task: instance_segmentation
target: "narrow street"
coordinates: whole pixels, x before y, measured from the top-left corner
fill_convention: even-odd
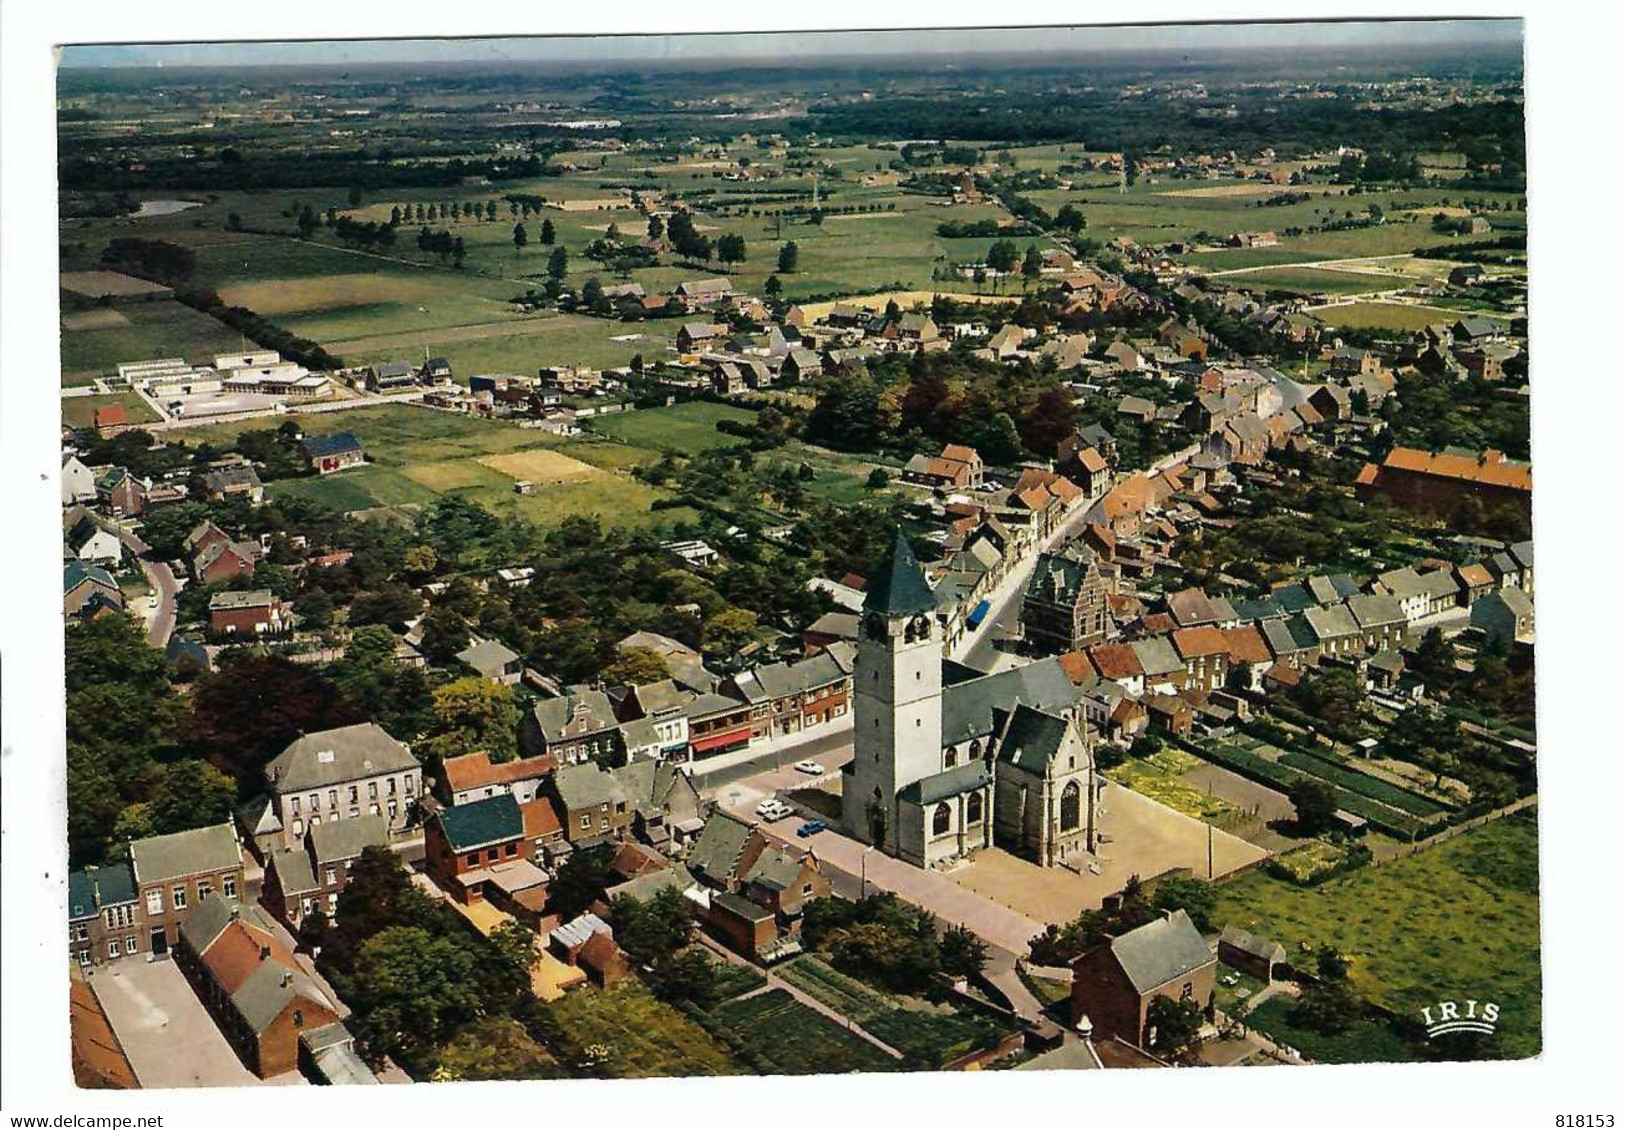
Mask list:
[[[152,646],[160,650],[166,649],[177,620],[177,605],[176,601],[179,585],[170,567],[165,563],[141,557],[139,563],[154,594],[154,605],[147,618],[148,639]]]

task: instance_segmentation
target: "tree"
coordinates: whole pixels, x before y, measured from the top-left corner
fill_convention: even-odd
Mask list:
[[[654,966],[670,958],[689,943],[694,932],[695,914],[693,905],[676,887],[667,887],[644,901],[625,895],[618,896],[611,902],[611,919],[617,943],[639,965]]]
[[[771,299],[776,299],[783,293],[783,285],[776,274],[768,277],[764,284],[764,293]]]
[[[423,619],[423,634],[419,649],[430,662],[438,666],[445,666],[455,661],[455,656],[469,646],[471,637],[467,622],[462,615],[448,607],[436,606]]]
[[[1069,203],[1063,205],[1055,217],[1055,226],[1059,229],[1075,235],[1087,227],[1087,222],[1085,216],[1075,205]]]
[[[871,470],[865,481],[866,488],[872,491],[883,489],[891,480],[886,468],[877,466]]]
[[[362,200],[362,194],[361,189],[357,186],[352,185],[349,190],[348,195],[348,199],[349,203],[352,208],[359,206]]]
[[[629,647],[619,650],[614,661],[604,668],[601,677],[606,685],[642,686],[669,678],[671,673],[664,657],[652,648]]]
[[[555,248],[549,257],[547,268],[547,274],[553,281],[562,283],[569,271],[569,257],[566,249],[561,246]],[[552,242],[544,239],[544,243]]]
[[[504,762],[518,757],[517,736],[520,719],[519,708],[511,688],[478,675],[472,675],[450,682],[432,692],[433,733],[425,744],[426,751],[444,758],[475,750],[485,749],[493,762]]]
[[[153,834],[166,834],[224,823],[231,819],[236,796],[236,787],[233,781],[213,766],[201,760],[182,760],[166,766],[160,771],[156,786],[148,803]]]
[[[1025,283],[1030,283],[1036,281],[1041,277],[1043,262],[1041,254],[1035,244],[1029,244],[1023,258],[1021,271]]]
[[[1015,267],[1019,259],[1019,254],[1014,243],[1007,239],[996,240],[990,247],[985,259],[988,268],[1000,274],[1007,273]]]
[[[324,910],[318,906],[302,918],[298,931],[297,940],[299,947],[308,953],[315,953],[325,944],[330,930],[330,922]]]
[[[516,222],[513,229],[512,240],[517,255],[521,253],[528,242],[528,234],[524,225],[522,222]]]
[[[646,228],[648,239],[657,241],[661,239],[665,233],[665,226],[663,221],[659,215],[651,215]]]
[[[1292,785],[1287,792],[1296,813],[1296,828],[1299,834],[1305,836],[1317,836],[1336,828],[1337,795],[1332,786],[1326,782],[1304,777]]]
[[[590,907],[618,877],[612,866],[613,854],[608,845],[598,845],[573,851],[559,867],[548,892],[550,908],[566,920],[574,918]]]
[[[777,271],[781,274],[793,274],[797,270],[799,258],[799,247],[795,241],[789,241],[782,246],[779,252],[777,263]]]
[[[461,1029],[439,1052],[438,1064],[430,1077],[435,1082],[554,1079],[566,1077],[567,1073],[554,1057],[514,1018],[502,1016],[483,1016]]]
[[[747,254],[746,243],[743,236],[733,233],[726,233],[718,238],[716,246],[716,253],[719,260],[726,264],[733,264],[745,261]]]
[[[1201,1007],[1192,1001],[1156,995],[1147,1007],[1147,1021],[1148,1043],[1150,1050],[1172,1058],[1185,1058],[1197,1044],[1204,1018]]]
[[[485,213],[487,221],[493,221],[496,219],[497,211],[495,200],[486,202]]]
[[[747,644],[753,641],[757,627],[757,614],[744,609],[730,608],[715,615],[705,622],[701,636],[704,651],[716,656],[733,656]]]
[[[978,936],[963,926],[954,926],[945,931],[940,940],[942,971],[956,976],[973,977],[980,975],[988,959],[989,953],[987,944]]]
[[[545,246],[550,246],[555,243],[556,235],[554,224],[550,218],[544,218],[540,229],[539,238],[540,243]]]
[[[1214,917],[1217,907],[1217,897],[1213,884],[1203,879],[1176,875],[1160,880],[1150,898],[1150,905],[1157,910],[1170,911],[1185,910],[1198,930],[1206,933],[1217,927]]]
[[[419,926],[391,926],[379,932],[362,946],[345,996],[358,1017],[367,1045],[373,1052],[397,1058],[413,1065],[432,1061],[435,1048],[477,1015],[481,1001],[475,985],[476,953],[453,936],[438,936]]]
[[[466,250],[463,237],[459,236],[453,241],[452,248],[452,257],[457,268],[461,269],[466,256]]]

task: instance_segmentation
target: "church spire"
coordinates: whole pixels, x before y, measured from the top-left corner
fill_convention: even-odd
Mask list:
[[[935,611],[936,600],[902,531],[898,527],[890,555],[868,579],[863,606],[864,612],[875,612],[887,617],[897,617]]]

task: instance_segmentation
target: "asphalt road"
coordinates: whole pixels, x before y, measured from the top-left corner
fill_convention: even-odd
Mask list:
[[[1026,586],[1036,565],[1039,553],[1030,555],[1006,580],[995,595],[988,619],[970,647],[961,654],[960,661],[970,666],[985,670],[991,669],[998,657],[998,640],[1019,637],[1020,611]],[[1089,523],[1101,519],[1103,512],[1103,500],[1097,500],[1088,507],[1074,514],[1053,532],[1044,545],[1043,551],[1053,550],[1079,536]]]
[[[833,752],[846,751],[852,749],[852,731],[848,728],[781,749],[768,749],[752,759],[729,766],[709,771],[697,768],[691,777],[699,790],[713,792],[725,786],[761,773],[790,766],[801,760],[819,760],[821,756]]]
[[[148,582],[156,595],[158,604],[148,629],[149,642],[160,651],[165,649],[176,624],[178,583],[171,569],[163,562],[153,561],[143,557],[139,561]]]

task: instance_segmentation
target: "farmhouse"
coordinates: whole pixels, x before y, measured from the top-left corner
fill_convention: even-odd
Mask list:
[[[306,437],[299,446],[312,468],[323,475],[363,464],[366,459],[364,449],[359,439],[351,432],[345,431],[327,435]]]
[[[1216,959],[1184,910],[1180,910],[1112,939],[1080,956],[1074,963],[1070,1018],[1075,1027],[1087,1020],[1096,1039],[1115,1037],[1140,1048],[1146,1045],[1149,1004],[1158,997],[1190,1002],[1207,1011],[1214,995]]]

